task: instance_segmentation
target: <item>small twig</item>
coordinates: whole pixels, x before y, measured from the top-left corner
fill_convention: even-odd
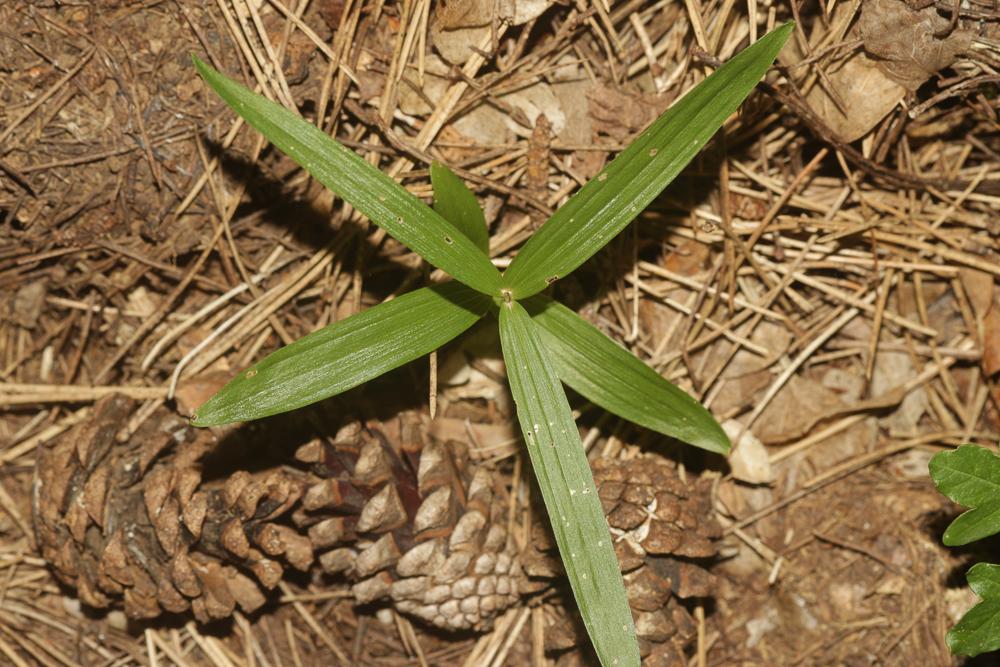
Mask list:
[[[166,388],[158,387],[104,386],[90,386],[0,383],[0,405],[25,405],[45,403],[74,402],[92,402],[113,394],[121,394],[139,400],[162,398],[168,394]]]

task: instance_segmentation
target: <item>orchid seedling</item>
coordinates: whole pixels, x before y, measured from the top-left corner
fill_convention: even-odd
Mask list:
[[[326,187],[452,280],[415,290],[320,329],[276,351],[238,375],[196,411],[194,425],[209,426],[256,419],[299,408],[351,389],[440,348],[486,315],[496,316],[504,360],[520,426],[568,579],[597,656],[604,666],[635,666],[641,661],[633,621],[609,530],[563,385],[567,385],[597,406],[644,427],[721,455],[729,452],[729,439],[703,406],[571,310],[542,293],[549,286],[566,277],[619,234],[669,184],[731,116],[770,67],[793,29],[791,22],[776,29],[729,60],[670,107],[597,175],[557,210],[522,247],[502,274],[490,260],[486,223],[475,197],[461,180],[441,164],[430,165],[435,204],[432,209],[357,154],[293,112],[248,90],[195,58],[196,69],[215,92],[243,118]]]

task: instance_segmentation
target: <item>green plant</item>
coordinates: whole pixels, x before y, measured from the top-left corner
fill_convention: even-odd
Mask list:
[[[638,665],[639,653],[620,571],[586,457],[563,387],[563,382],[599,406],[643,426],[717,453],[729,452],[729,440],[708,412],[698,403],[567,308],[539,293],[571,272],[611,240],[661,192],[739,106],[773,62],[794,26],[787,23],[734,57],[674,105],[560,209],[527,242],[502,276],[489,260],[485,221],[474,196],[455,175],[437,163],[431,169],[435,201],[433,210],[360,157],[290,111],[247,90],[195,58],[197,70],[225,102],[323,184],[455,281],[418,289],[312,333],[275,352],[232,380],[198,410],[193,423],[204,426],[255,419],[298,408],[349,389],[441,347],[489,312],[498,314],[501,343],[520,425],[566,571],[585,625],[603,665]]]
[[[955,502],[970,509],[962,514],[949,525],[943,536],[943,543],[948,546],[965,545],[1000,532],[1000,457],[984,447],[963,444],[955,450],[940,452],[931,459],[929,467],[931,477],[938,490]],[[968,611],[948,633],[945,640],[953,654],[972,656],[1000,649],[1000,564],[977,563],[966,573],[968,585],[982,600]]]

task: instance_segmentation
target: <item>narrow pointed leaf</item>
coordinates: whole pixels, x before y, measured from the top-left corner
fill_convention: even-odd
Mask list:
[[[194,57],[194,63],[203,78],[223,100],[278,148],[286,153],[320,182],[424,259],[474,289],[498,296],[501,283],[500,274],[483,251],[439,215],[397,183],[358,155],[291,111],[256,94]]]
[[[197,410],[194,425],[208,426],[255,419],[299,408],[350,389],[436,349],[467,329],[481,317],[492,304],[492,299],[456,282],[416,290],[318,330],[276,351],[232,380]]]
[[[776,29],[734,57],[667,110],[599,175],[588,183],[549,219],[528,241],[504,274],[504,281],[515,298],[522,299],[541,291],[548,284],[567,275],[609,242],[661,192],[701,149],[747,96],[770,66],[793,29],[793,24],[789,23]]]
[[[949,546],[964,545],[1000,532],[1000,458],[988,449],[973,445],[963,445],[954,450],[941,452],[931,459],[929,468],[932,479],[938,490],[958,504],[971,508],[954,520],[944,533],[943,542]]]
[[[947,634],[946,641],[952,653],[958,655],[975,656],[983,653],[1000,649],[1000,565],[982,563],[978,563],[968,571],[967,578],[970,588],[983,599],[969,610]]]
[[[457,175],[440,162],[433,162],[430,170],[434,201],[433,206],[435,211],[452,224],[476,245],[485,254],[489,254],[489,236],[484,214],[474,194]]]
[[[699,403],[571,310],[544,295],[537,295],[526,301],[525,306],[536,324],[549,359],[561,380],[592,402],[617,415],[642,426],[710,451],[727,454],[730,448],[729,439],[711,414]]]
[[[605,666],[639,666],[639,656],[633,623],[618,563],[587,459],[562,386],[547,358],[535,324],[518,302],[500,306],[500,331],[502,348],[519,421],[561,556],[583,620],[601,662]]]

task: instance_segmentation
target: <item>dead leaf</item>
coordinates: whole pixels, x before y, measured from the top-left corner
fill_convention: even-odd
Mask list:
[[[592,145],[594,137],[594,132],[592,120],[588,110],[587,92],[592,88],[592,83],[585,78],[576,80],[556,81],[551,84],[552,90],[565,116],[565,126],[556,134],[561,143],[573,145]],[[588,157],[594,156],[601,157],[600,153],[592,151],[587,151],[583,154]],[[594,175],[597,171],[585,173],[581,171],[585,178]],[[578,158],[574,155],[574,167],[579,164]]]
[[[431,29],[431,42],[445,60],[457,65],[464,64],[474,52],[492,33],[494,24],[502,21],[512,26],[518,26],[539,16],[553,3],[549,0],[452,0],[436,4],[434,22]]]
[[[990,377],[1000,369],[1000,294],[994,288],[993,276],[985,272],[968,269],[962,269],[959,274],[962,285],[976,318],[979,330],[975,334],[982,337],[982,367],[985,374]]]
[[[589,113],[594,120],[599,131],[619,141],[623,141],[631,137],[647,126],[668,107],[671,100],[668,96],[645,95],[602,85],[590,90],[587,95],[590,102]]]
[[[320,0],[314,4],[314,6],[323,20],[331,30],[336,30],[339,26],[345,4],[345,0]]]
[[[444,60],[455,65],[460,66],[464,64],[486,40],[491,34],[491,26],[465,28],[453,30],[444,30],[434,26],[431,31],[431,41],[437,51]]]
[[[139,286],[130,292],[127,299],[126,312],[131,316],[136,316],[140,318],[145,319],[152,317],[155,313],[158,307],[158,298],[150,293],[145,287]]]
[[[46,280],[39,280],[26,283],[18,289],[11,305],[10,319],[26,329],[35,328],[42,310],[47,292]]]
[[[994,283],[992,275],[984,271],[962,267],[959,272],[960,281],[975,314],[978,319],[983,320],[993,304],[994,294]]]
[[[887,470],[900,479],[909,480],[926,480],[929,462],[934,452],[917,449],[911,449],[894,456],[886,461],[885,465]]]
[[[666,253],[661,261],[661,265],[669,271],[697,280],[705,276],[709,267],[710,253],[709,246],[693,239],[684,239]]]
[[[908,588],[909,584],[906,579],[899,575],[893,574],[888,574],[878,585],[874,592],[881,595],[898,595]]]
[[[983,321],[983,350],[982,365],[984,372],[987,376],[992,376],[1000,370],[1000,307],[995,300]]]
[[[729,419],[722,424],[723,429],[731,440],[739,439],[735,443],[729,459],[733,477],[740,481],[752,484],[766,484],[774,481],[774,477],[766,447],[750,430],[745,430],[741,423],[733,419]]]
[[[866,383],[863,376],[858,373],[856,369],[848,367],[847,368],[833,367],[826,371],[821,380],[824,386],[836,392],[844,402],[851,404],[859,402],[865,389]]]
[[[880,70],[909,91],[915,91],[929,78],[943,68],[951,65],[959,55],[970,49],[972,34],[960,29],[950,31],[950,19],[942,15],[934,5],[917,10],[902,0],[868,0],[862,4],[860,17],[856,26],[857,33],[863,39],[866,52],[872,56]]]
[[[793,338],[792,333],[784,326],[765,320],[758,324],[750,338],[752,342],[764,348],[767,352],[766,357],[740,348],[722,376],[728,379],[735,379],[753,374],[771,367],[788,350]]]
[[[842,142],[849,143],[862,137],[874,128],[905,96],[907,89],[885,74],[878,66],[877,62],[864,53],[860,51],[827,71],[827,77],[843,104],[846,113],[838,106],[825,87],[817,82],[805,96],[810,106]]]
[[[816,422],[818,415],[836,414],[842,412],[846,407],[837,394],[813,379],[794,374],[768,405],[755,423],[756,434],[764,443],[779,443],[799,438],[810,430]]]
[[[791,343],[792,337],[791,333],[780,325],[763,320],[755,329],[751,337],[751,341],[769,351],[765,357],[741,348],[723,370],[723,385],[713,402],[713,409],[722,413],[749,406],[771,383],[776,375],[769,368],[783,356]],[[725,358],[721,353],[731,343],[721,342],[706,349],[703,354],[708,355],[710,365],[721,362]]]
[[[933,5],[917,11],[901,0],[868,0],[862,4],[859,18],[845,35],[845,41],[862,40],[863,47],[841,60],[823,66],[826,81],[817,81],[806,93],[806,101],[841,141],[850,143],[866,135],[910,92],[916,91],[931,75],[953,63],[957,56],[971,46],[971,35],[961,29],[948,32],[949,22]],[[809,42],[815,44],[825,36],[829,26],[836,26],[853,9],[845,3],[838,6],[829,24],[818,22]],[[798,62],[806,57],[792,40],[783,61]]]
[[[481,104],[455,121],[453,126],[465,136],[474,141],[485,143],[495,143],[513,135],[530,136],[531,129],[516,121],[511,114],[489,104]],[[566,116],[550,85],[542,81],[509,94],[498,96],[498,100],[509,107],[516,113],[520,113],[524,121],[533,125],[540,114],[544,114],[550,123],[551,133],[558,137],[566,126]]]
[[[823,76],[815,80],[809,89],[804,91],[807,103],[832,131],[838,140],[848,143],[862,137],[878,124],[905,96],[906,89],[881,71],[874,59],[860,48],[837,60],[808,66],[811,74],[817,66],[823,67]],[[832,26],[840,25],[854,9],[844,3],[837,6],[828,25],[818,22],[809,38],[810,44],[818,44]],[[779,57],[784,64],[795,65],[810,55],[801,48],[797,40],[792,39]],[[856,24],[845,36],[845,40],[859,40]]]
[[[192,415],[195,411],[199,407],[226,384],[230,378],[230,373],[215,371],[200,374],[194,377],[183,379],[179,384],[175,392],[175,396],[179,411],[183,415]]]
[[[870,394],[875,397],[886,396],[900,388],[918,373],[908,353],[902,352],[880,351],[876,357],[870,388]],[[916,433],[918,423],[928,406],[928,400],[923,387],[918,387],[904,397],[896,409],[883,420],[890,430],[901,433]]]
[[[438,417],[430,422],[428,430],[430,436],[441,442],[457,441],[470,443],[469,451],[472,457],[479,460],[497,458],[514,454],[520,451],[520,435],[515,430],[512,422],[505,421],[497,424],[475,423],[462,419]]]

